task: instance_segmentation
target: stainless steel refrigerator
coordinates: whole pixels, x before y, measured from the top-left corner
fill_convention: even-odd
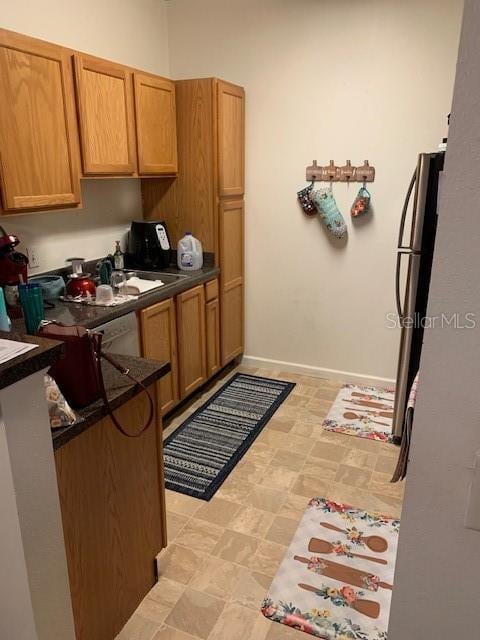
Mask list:
[[[396,383],[393,425],[394,442],[400,444],[404,431],[406,407],[411,386],[419,368],[426,314],[437,223],[437,206],[439,182],[444,162],[444,152],[420,154],[417,166],[408,188],[402,213],[398,241],[396,272],[396,301],[397,311],[401,326],[401,334]]]

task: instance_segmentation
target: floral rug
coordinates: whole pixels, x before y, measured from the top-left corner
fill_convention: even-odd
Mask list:
[[[360,386],[352,384],[346,384],[340,390],[323,424],[325,430],[376,440],[387,442],[391,441],[393,416],[394,390]]]
[[[348,505],[338,504],[324,498],[313,498],[309,503],[289,548],[280,566],[262,606],[262,612],[267,618],[326,640],[386,640],[400,522],[396,519],[367,512]]]

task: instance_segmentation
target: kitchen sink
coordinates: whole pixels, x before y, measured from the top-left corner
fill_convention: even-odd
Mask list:
[[[127,281],[131,277],[137,277],[143,280],[147,280],[151,281],[160,280],[164,283],[164,287],[176,283],[189,276],[181,274],[175,274],[164,272],[134,270],[125,269],[124,272],[127,277]]]

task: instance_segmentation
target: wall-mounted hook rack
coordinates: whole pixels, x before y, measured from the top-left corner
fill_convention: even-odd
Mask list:
[[[334,182],[338,181],[343,182],[373,182],[375,178],[375,167],[369,164],[369,160],[365,160],[363,165],[359,166],[353,166],[350,160],[347,160],[345,165],[338,167],[332,159],[327,166],[319,166],[316,159],[312,164],[306,168],[306,180],[309,182]]]
[[[357,182],[373,182],[375,178],[375,168],[369,165],[369,161],[365,160],[363,166],[356,167],[355,172],[355,178]]]

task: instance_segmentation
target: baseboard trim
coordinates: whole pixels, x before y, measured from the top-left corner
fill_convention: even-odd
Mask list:
[[[339,380],[345,382],[376,386],[384,386],[391,388],[395,388],[395,380],[391,379],[345,371],[331,369],[302,364],[244,355],[242,361],[243,365],[259,368],[274,369],[279,369],[305,375],[333,380]]]

